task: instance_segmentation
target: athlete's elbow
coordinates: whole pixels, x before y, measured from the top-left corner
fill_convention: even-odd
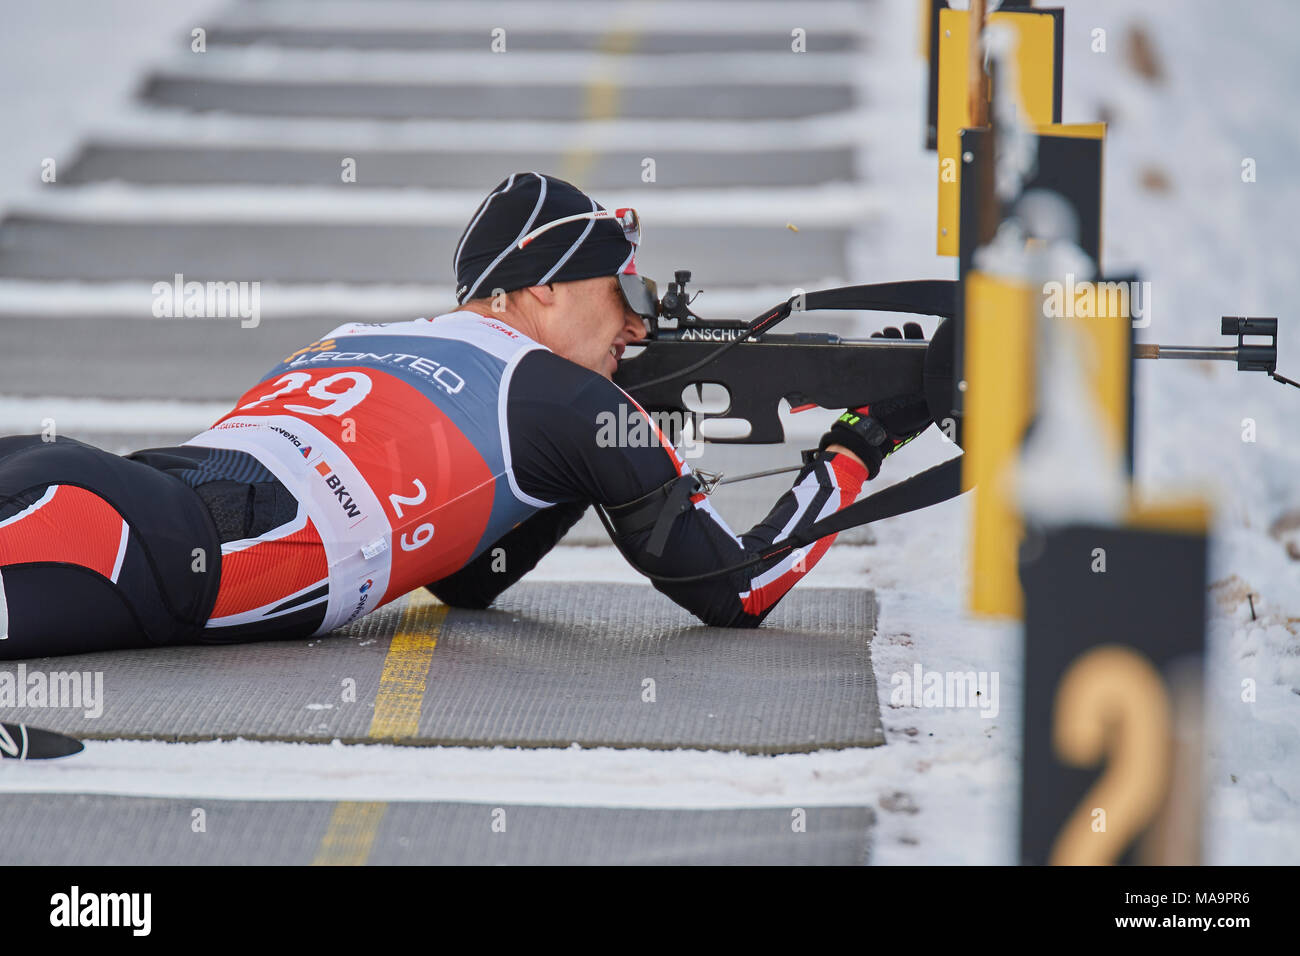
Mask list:
[[[480,610],[487,609],[493,601],[493,596],[488,596],[468,590],[427,584],[424,588],[442,603],[450,607],[461,609]]]
[[[762,623],[762,618],[749,614],[742,608],[737,610],[720,608],[709,608],[693,612],[707,626],[730,628],[750,629],[758,627]]]

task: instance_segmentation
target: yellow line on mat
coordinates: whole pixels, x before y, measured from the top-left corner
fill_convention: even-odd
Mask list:
[[[382,802],[339,802],[335,806],[330,822],[312,865],[317,866],[331,866],[364,865],[367,861],[381,821],[386,812],[387,804]]]
[[[430,664],[447,608],[422,588],[411,594],[388,650],[375,702],[375,709],[368,735],[372,739],[399,740],[416,736]]]
[[[371,739],[394,740],[408,739],[416,735],[430,664],[447,608],[421,588],[411,593],[387,652],[368,735]],[[365,865],[387,808],[385,802],[338,802],[312,865]]]

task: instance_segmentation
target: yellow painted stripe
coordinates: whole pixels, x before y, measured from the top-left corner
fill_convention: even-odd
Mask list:
[[[965,355],[966,399],[964,425],[963,487],[977,486],[973,512],[970,609],[977,614],[1020,617],[1023,605],[1018,570],[1018,547],[1023,529],[1011,483],[1022,439],[1032,413],[1033,393],[1034,323],[1033,306],[1036,301],[1027,282],[970,271],[964,280],[966,334]]]
[[[1211,516],[1209,503],[1202,498],[1187,496],[1160,501],[1136,503],[1131,506],[1127,518],[1127,525],[1138,529],[1197,535],[1206,535]]]
[[[387,652],[368,735],[372,739],[399,741],[416,736],[432,656],[447,609],[423,588],[411,593]],[[336,807],[312,865],[365,865],[387,808],[385,802],[339,802]]]
[[[399,741],[416,736],[430,664],[447,608],[423,589],[411,593],[387,654],[375,702],[375,709],[368,735],[371,739]]]
[[[585,89],[581,120],[588,122],[612,119],[618,114],[620,70],[615,65],[596,76]],[[597,154],[579,137],[577,143],[569,148],[562,159],[560,177],[582,188],[582,180],[586,178]],[[604,36],[599,46],[599,52],[609,56],[627,55],[635,49],[641,32],[639,27],[628,27],[614,30]]]
[[[1107,127],[1107,123],[1095,122],[1093,123],[1054,124],[1037,124],[1034,128],[1035,134],[1039,136],[1054,136],[1072,138],[1083,138],[1101,140],[1105,138]]]
[[[382,802],[341,802],[336,805],[329,825],[312,865],[317,866],[357,866],[366,864],[380,823],[386,811],[387,804]]]

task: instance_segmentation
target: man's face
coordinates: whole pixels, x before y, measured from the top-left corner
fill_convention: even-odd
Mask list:
[[[644,338],[646,333],[644,320],[628,306],[619,288],[617,277],[609,276],[555,284],[555,301],[546,314],[547,346],[560,355],[607,378],[612,378],[625,347]]]

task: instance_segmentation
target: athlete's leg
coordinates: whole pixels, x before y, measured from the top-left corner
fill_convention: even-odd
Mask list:
[[[9,626],[4,640],[0,642],[0,659],[10,660],[150,646],[121,589],[91,570],[74,565],[22,565],[0,568],[0,585],[5,589]]]
[[[196,494],[182,482],[155,469],[69,439],[46,441],[40,436],[0,437],[0,579],[3,583],[5,635],[0,644],[0,660],[189,642],[199,635],[215,600],[220,571],[220,547],[212,521]]]
[[[219,592],[209,620],[199,640],[205,643],[242,643],[247,641],[297,639],[313,635],[324,620],[329,596],[329,572],[322,539],[303,508],[278,482],[237,485],[231,482],[211,482],[198,490],[216,520],[222,539],[222,576]],[[246,516],[241,520],[229,521],[231,514]]]
[[[205,628],[197,640],[208,644],[304,638],[316,632],[324,620],[329,596],[329,570],[321,537],[301,504],[265,466],[247,452],[198,446],[139,450],[130,457],[172,474],[193,487],[214,521],[222,549],[220,589]]]

